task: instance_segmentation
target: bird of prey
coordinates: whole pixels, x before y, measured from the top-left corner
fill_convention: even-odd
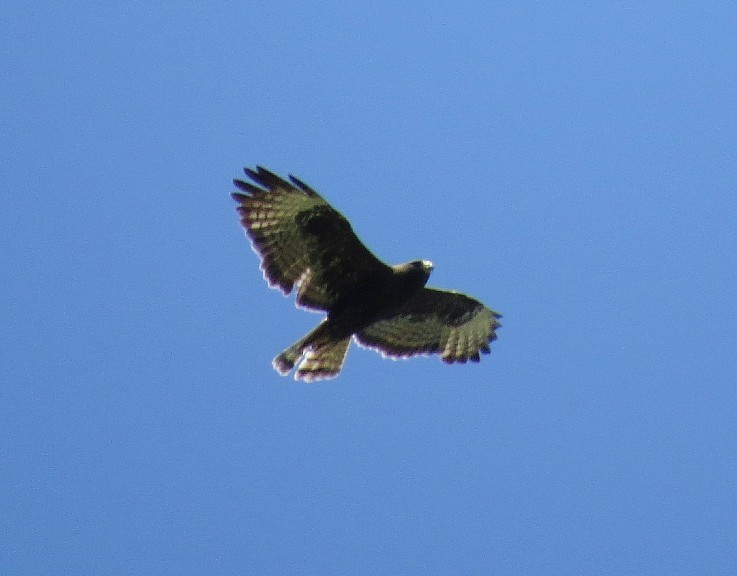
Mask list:
[[[462,293],[424,287],[434,266],[425,259],[392,266],[385,264],[364,246],[354,232],[348,220],[310,187],[290,174],[288,181],[261,167],[243,170],[250,181],[235,179],[234,184],[240,191],[232,193],[244,229],[261,261],[261,269],[270,287],[280,289],[286,296],[296,287],[296,306],[325,312],[326,316],[312,331],[275,357],[273,367],[285,376],[297,365],[294,379],[310,381],[335,377],[341,371],[351,340],[395,359],[438,353],[446,363],[479,362],[481,353],[490,353],[489,343],[496,339],[500,315],[474,299]]]

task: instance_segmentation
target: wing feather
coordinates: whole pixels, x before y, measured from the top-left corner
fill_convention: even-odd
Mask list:
[[[393,312],[390,317],[378,321],[354,335],[358,343],[377,350],[386,356],[400,358],[424,354],[438,353],[445,362],[479,362],[481,353],[490,353],[489,343],[496,339],[496,329],[500,327],[498,320],[501,315],[486,307],[475,299],[457,292],[424,288]]]
[[[314,190],[293,176],[287,181],[260,166],[253,170],[246,168],[245,173],[254,183],[237,179],[233,182],[240,191],[232,194],[238,205],[242,225],[250,239],[254,250],[261,258],[261,268],[268,283],[288,295],[297,286],[297,304],[304,307],[328,311],[339,296],[358,284],[363,276],[388,267],[371,253],[359,240],[347,219],[330,205]]]

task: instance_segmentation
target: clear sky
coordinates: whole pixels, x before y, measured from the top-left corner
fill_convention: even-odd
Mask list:
[[[737,10],[735,2],[269,2],[10,2],[0,23],[0,187],[0,573],[59,575],[365,574],[732,575],[737,573]],[[479,365],[445,366],[437,357],[394,362],[353,346],[339,379],[307,386],[276,374],[270,360],[320,320],[265,285],[228,193],[244,164],[300,176],[348,216],[365,244],[390,263],[425,258],[436,264],[429,285],[468,292],[505,315],[497,343]]]

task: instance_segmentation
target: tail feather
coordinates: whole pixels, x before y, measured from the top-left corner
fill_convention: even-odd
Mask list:
[[[295,364],[302,354],[301,348],[295,344],[296,345],[291,346],[275,357],[272,363],[274,368],[280,375],[285,376],[291,371]]]
[[[348,349],[350,342],[350,337],[341,340],[318,344],[310,346],[305,352],[304,357],[295,374],[295,379],[309,381],[333,378],[339,373],[342,368]]]
[[[273,361],[274,368],[282,375],[287,375],[298,363],[298,368],[294,377],[297,380],[313,381],[336,377],[342,368],[350,343],[350,336],[338,339],[330,334],[328,326],[323,322],[306,336],[279,354]]]

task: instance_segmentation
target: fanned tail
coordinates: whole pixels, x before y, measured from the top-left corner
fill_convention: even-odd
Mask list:
[[[282,375],[287,375],[298,363],[298,368],[294,376],[295,380],[312,381],[333,378],[339,373],[345,360],[350,342],[350,336],[338,339],[331,335],[328,325],[324,321],[300,340],[283,351],[273,361],[273,367]]]

